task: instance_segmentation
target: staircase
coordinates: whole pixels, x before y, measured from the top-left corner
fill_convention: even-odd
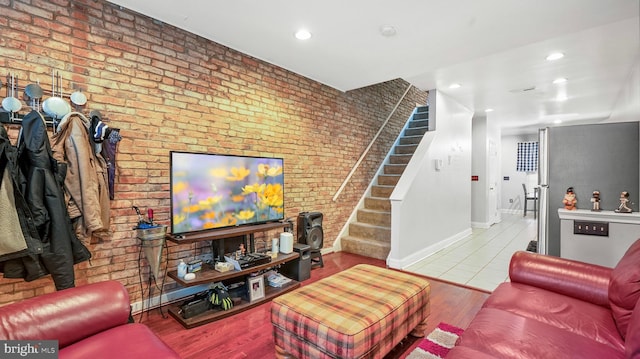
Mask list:
[[[417,108],[399,140],[398,145],[391,149],[388,163],[384,165],[383,173],[377,176],[377,184],[373,185],[370,193],[365,197],[364,208],[358,210],[355,222],[349,224],[349,235],[340,238],[343,251],[378,259],[386,259],[390,251],[391,229],[391,204],[389,198],[422,138],[426,132],[430,130],[428,116],[428,105]]]

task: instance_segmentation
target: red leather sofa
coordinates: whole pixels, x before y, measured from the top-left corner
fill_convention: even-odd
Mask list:
[[[485,303],[448,355],[446,359],[459,358],[595,358],[599,359],[628,358],[640,358],[640,239],[631,246],[615,268],[610,268],[549,256],[526,252],[517,252],[512,257],[509,270],[510,281],[499,285]]]
[[[180,358],[178,354],[158,338],[146,325],[138,323],[128,324],[130,309],[129,295],[123,285],[116,281],[105,281],[50,293],[0,307],[0,340],[58,340],[60,359],[80,358],[84,359],[143,358],[165,359]]]

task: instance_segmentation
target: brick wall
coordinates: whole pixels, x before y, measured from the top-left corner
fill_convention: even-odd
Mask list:
[[[93,255],[92,261],[76,265],[76,285],[115,278],[126,285],[134,302],[140,299],[138,248],[133,228],[138,221],[131,205],[154,209],[156,221],[169,224],[169,150],[283,157],[285,162],[285,217],[296,217],[300,211],[319,211],[324,213],[325,248],[331,246],[416,103],[426,103],[426,93],[413,88],[337,201],[332,201],[332,197],[408,86],[404,80],[395,80],[344,93],[296,74],[176,28],[100,0],[54,1],[0,0],[0,77],[12,72],[19,78],[21,87],[39,80],[44,89],[50,89],[52,69],[61,73],[63,90],[68,94],[79,87],[89,99],[82,112],[99,109],[110,126],[120,128],[123,138],[118,147],[118,169],[115,200],[111,202],[111,237],[88,246]],[[0,305],[54,290],[51,279],[47,277],[31,282],[0,278]],[[206,250],[205,246],[169,244],[169,268],[174,269],[179,258],[189,259],[195,251]],[[14,141],[18,130],[17,126],[8,126]],[[148,267],[142,262],[142,279],[147,277]],[[176,284],[167,279],[169,289]],[[258,240],[271,236],[266,232]]]

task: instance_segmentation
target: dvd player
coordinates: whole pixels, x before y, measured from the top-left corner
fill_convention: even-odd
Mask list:
[[[245,255],[237,257],[237,260],[233,254],[225,256],[226,261],[232,263],[236,270],[241,270],[260,265],[270,263],[271,261],[271,257],[265,254],[259,253],[250,253]]]

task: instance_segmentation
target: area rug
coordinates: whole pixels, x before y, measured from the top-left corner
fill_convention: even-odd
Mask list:
[[[455,344],[459,336],[463,333],[463,329],[444,323],[440,323],[426,338],[422,340],[418,346],[405,359],[429,359],[444,358],[449,351]]]

